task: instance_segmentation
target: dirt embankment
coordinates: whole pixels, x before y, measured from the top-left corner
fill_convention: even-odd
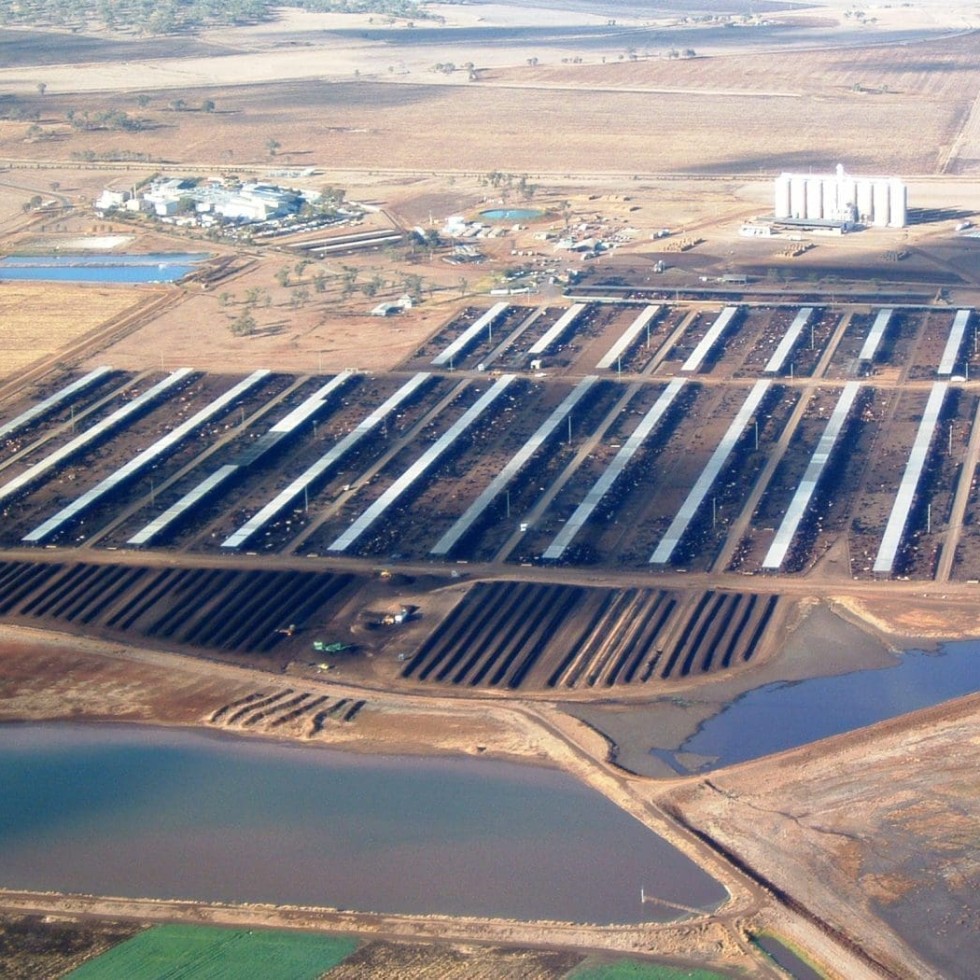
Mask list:
[[[809,915],[865,951],[893,975],[901,977],[968,976],[980,953],[980,913],[975,842],[980,831],[980,776],[980,695],[973,695],[809,746],[735,767],[655,793],[661,805],[775,889],[791,896]]]

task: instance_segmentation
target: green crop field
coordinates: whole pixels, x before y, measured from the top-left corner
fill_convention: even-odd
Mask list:
[[[314,980],[351,954],[357,948],[357,941],[348,937],[334,937],[287,931],[255,931],[174,924],[150,928],[68,974],[71,980],[226,980],[239,980],[243,977],[260,977],[264,980]]]
[[[604,964],[597,964],[586,962],[567,975],[567,980],[725,980],[721,974],[701,969],[687,969],[626,959]]]

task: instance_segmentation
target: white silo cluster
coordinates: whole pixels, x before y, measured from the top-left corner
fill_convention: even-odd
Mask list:
[[[833,175],[806,175],[783,173],[776,179],[774,215],[777,220],[786,219],[804,221],[839,222],[844,225],[859,223],[880,227],[905,227],[907,223],[907,187],[899,178],[856,178],[846,174],[842,165],[838,165]]]

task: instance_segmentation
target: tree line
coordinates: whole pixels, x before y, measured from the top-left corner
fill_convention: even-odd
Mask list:
[[[291,7],[320,12],[355,12],[383,15],[391,19],[425,20],[433,17],[417,0],[21,0],[17,3],[0,3],[0,25],[59,27],[75,29],[102,28],[151,35],[192,32],[205,27],[253,24],[275,19],[277,8]]]

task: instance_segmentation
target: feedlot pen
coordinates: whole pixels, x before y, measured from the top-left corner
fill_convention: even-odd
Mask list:
[[[99,425],[160,382],[164,372],[62,371],[0,406],[0,485],[14,488],[1,499],[2,616],[63,621],[110,634],[135,632],[149,641],[288,662],[310,642],[277,632],[305,617],[327,628],[344,607],[351,628],[360,629],[357,571],[408,566],[445,584],[466,562],[477,583],[399,647],[402,683],[468,688],[572,691],[625,688],[736,667],[753,659],[783,609],[773,577],[821,575],[823,581],[875,578],[874,563],[941,360],[956,364],[920,469],[891,576],[943,580],[976,578],[980,527],[977,522],[978,419],[976,312],[894,305],[887,319],[868,306],[739,305],[726,314],[727,326],[694,368],[680,370],[723,313],[723,303],[652,304],[637,327],[637,305],[605,303],[468,307],[435,332],[398,370],[375,376],[353,373],[282,439],[258,456],[251,449],[330,378],[267,373],[130,479],[120,478],[98,503],[45,536],[46,548],[30,561],[31,532],[164,437],[243,378],[186,372],[171,390],[108,427]],[[778,571],[763,569],[765,557],[816,451],[831,411],[848,384],[858,386],[851,410]],[[221,544],[420,372],[421,384],[236,551]],[[668,385],[682,376],[687,382],[657,424],[644,430],[619,476],[565,549],[547,549]],[[698,482],[753,387],[765,377],[770,383],[703,495],[668,563],[650,565],[649,558]],[[213,472],[254,454],[255,463],[241,468],[156,537],[154,549],[130,546],[129,539]],[[349,547],[340,572],[329,547],[395,485],[403,491]],[[490,501],[437,561],[432,550],[501,472]],[[458,425],[507,372],[514,381],[463,430]],[[593,378],[573,407],[540,437],[541,425],[585,378]],[[875,323],[888,321],[872,359],[860,355]],[[710,576],[710,586],[677,587],[682,572]],[[416,465],[440,439],[447,449],[428,468]],[[590,577],[612,575],[622,588],[590,589]],[[275,556],[276,571],[249,571],[258,555]],[[549,570],[548,582],[535,582],[525,565]],[[439,357],[470,330],[455,359]],[[746,576],[762,575],[758,588],[747,588]]]

